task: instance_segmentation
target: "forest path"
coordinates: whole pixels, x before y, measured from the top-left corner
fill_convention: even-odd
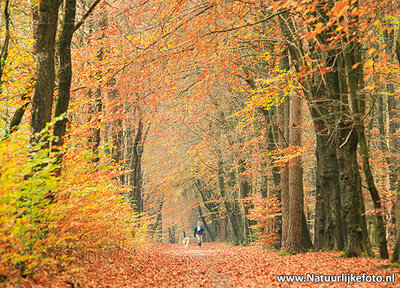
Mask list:
[[[155,263],[134,268],[139,280],[144,275],[153,274],[154,278],[149,280],[144,286],[164,287],[197,287],[265,287],[265,283],[271,282],[269,274],[264,272],[259,265],[258,269],[252,262],[260,260],[254,255],[254,251],[263,252],[257,247],[242,247],[213,243],[203,243],[202,247],[198,247],[196,243],[191,243],[186,249],[183,245],[175,244],[157,244],[151,247],[146,247],[139,253],[138,258],[144,257]],[[251,280],[247,279],[247,275],[252,275]],[[149,257],[149,253],[153,254],[155,258]],[[263,251],[273,255],[277,253]],[[159,269],[152,269],[158,265]],[[168,286],[166,282],[170,282],[170,286]],[[249,282],[247,285],[242,281]],[[161,261],[161,265],[156,262]]]
[[[338,258],[339,254],[335,252],[315,253],[310,253],[287,256],[279,256],[278,253],[253,246],[244,247],[213,243],[204,243],[202,247],[198,247],[195,243],[191,243],[188,248],[178,244],[159,244],[138,248],[134,254],[122,255],[115,262],[96,264],[86,275],[86,281],[81,282],[81,287],[348,287],[400,287],[400,269],[378,269],[378,265],[387,264],[389,261],[370,258],[363,258],[359,259],[353,258],[348,259]],[[277,283],[276,274],[295,275],[305,275],[309,273],[332,275],[340,275],[344,273],[362,274],[364,272],[368,274],[390,275],[396,272],[396,283],[375,284],[371,283],[348,285],[344,283],[320,283],[316,284],[304,283]]]

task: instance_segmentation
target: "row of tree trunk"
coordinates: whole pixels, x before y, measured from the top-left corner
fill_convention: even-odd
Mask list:
[[[35,41],[34,50],[36,65],[36,79],[33,98],[31,102],[32,108],[32,118],[31,122],[32,136],[32,143],[40,144],[39,148],[45,148],[49,146],[48,138],[51,131],[55,137],[52,144],[57,154],[58,163],[62,164],[62,153],[56,148],[63,145],[67,127],[67,112],[71,96],[72,65],[71,52],[71,47],[73,35],[81,26],[100,1],[94,0],[80,21],[76,21],[76,0],[52,1],[45,0],[39,2],[38,6],[34,7],[34,33]],[[148,129],[144,127],[143,120],[139,117],[137,129],[120,129],[123,123],[120,119],[116,121],[114,128],[119,132],[112,135],[114,147],[112,152],[112,156],[116,162],[127,160],[127,170],[126,183],[132,187],[131,192],[127,195],[135,212],[141,213],[143,209],[141,196],[142,190],[142,175],[141,166],[144,144]],[[96,118],[103,109],[102,101],[103,93],[99,87],[96,91],[89,90],[89,97],[93,103],[88,111]],[[89,142],[94,154],[93,162],[99,162],[99,149],[103,134],[98,124],[94,126]],[[30,101],[26,101],[21,108],[17,110],[11,122],[9,131],[13,132],[21,122],[25,110]],[[103,30],[107,27],[107,15],[103,14],[96,27]],[[126,143],[131,149],[124,154],[124,149],[122,141],[123,135],[127,136],[126,141],[132,141],[132,144]],[[56,81],[58,85],[58,94],[53,115],[53,97]],[[45,128],[54,119],[54,131]],[[102,61],[102,51],[98,51],[97,55],[98,61]],[[62,8],[61,19],[58,17],[61,4]],[[120,179],[125,183],[124,176]],[[56,173],[61,173],[60,167]],[[89,31],[94,31],[91,26]],[[127,127],[133,126],[128,123]],[[130,158],[125,160],[125,156]]]
[[[354,38],[355,33],[342,39],[345,44],[337,48],[331,48],[325,53],[311,51],[314,47],[310,44],[310,56],[317,61],[324,61],[331,70],[323,74],[306,76],[304,83],[304,94],[310,104],[315,127],[317,164],[316,181],[315,238],[314,249],[319,250],[344,249],[348,257],[372,254],[371,244],[368,238],[360,171],[357,158],[357,149],[360,145],[361,156],[363,160],[363,170],[366,180],[375,208],[381,210],[380,198],[374,182],[369,162],[369,156],[363,121],[365,117],[366,97],[363,84],[363,59],[360,45]],[[292,32],[296,25],[287,15],[283,14],[281,24],[282,30],[289,41],[288,49],[293,67],[300,73],[300,65],[305,65],[301,49],[306,49],[299,36]],[[388,258],[385,228],[382,215],[378,213],[376,225],[379,250],[381,258]],[[291,206],[294,195],[290,193],[288,214],[289,228],[294,214],[296,226],[301,227],[300,213],[301,209],[301,202]],[[336,25],[331,25],[328,30],[322,33],[319,38],[322,44],[329,45],[329,32],[334,32]],[[287,245],[287,250],[298,253],[300,250],[298,242],[296,246]],[[322,20],[328,21],[329,17],[325,13],[330,9],[321,9]],[[299,242],[298,231],[294,234],[289,232],[291,240]],[[333,7],[333,1],[326,1],[326,7]],[[359,3],[355,2],[352,8],[356,7]],[[283,208],[283,218],[286,214]],[[356,29],[357,21],[353,29]]]
[[[365,122],[368,101],[363,80],[363,64],[365,60],[361,45],[356,38],[359,23],[357,17],[352,20],[354,24],[351,28],[355,33],[349,33],[343,39],[340,47],[330,47],[323,53],[317,50],[312,42],[305,45],[304,40],[294,31],[299,31],[288,13],[282,12],[279,16],[280,25],[288,44],[281,57],[281,70],[288,71],[293,68],[300,73],[302,65],[307,66],[303,57],[306,52],[316,62],[323,63],[331,69],[323,74],[314,74],[304,77],[302,84],[304,98],[308,101],[316,135],[316,191],[314,239],[313,244],[305,221],[303,197],[302,163],[299,156],[293,165],[281,165],[279,173],[272,173],[279,184],[275,189],[282,203],[280,247],[290,252],[299,252],[312,248],[318,250],[344,250],[347,257],[372,255],[372,247],[368,234],[362,183],[362,171],[375,210],[379,212],[373,216],[375,220],[374,233],[381,258],[388,258],[387,237],[380,196],[376,187],[370,162],[369,143]],[[227,201],[226,183],[232,182],[229,189],[239,189],[243,198],[253,193],[247,179],[240,180],[237,187],[232,179],[236,179],[224,171],[221,158],[218,162],[218,184],[223,206],[210,205],[211,193],[197,185],[205,206],[211,215],[215,215],[226,213],[237,242],[242,243],[249,241],[251,233],[247,216],[249,205],[240,206],[235,200],[239,196],[229,195],[234,201]],[[302,100],[299,91],[293,91],[289,98],[278,107],[275,115],[278,126],[276,130],[271,124],[275,121],[268,121],[268,112],[262,111],[267,120],[262,122],[270,140],[264,147],[267,152],[279,148],[301,147]],[[336,30],[338,24],[334,24],[317,36],[322,45],[331,45],[329,38]],[[321,20],[326,24],[329,20],[327,13],[335,5],[333,1],[328,0],[324,2],[326,8],[318,10]],[[237,175],[244,175],[246,159],[241,159]],[[267,196],[268,181],[264,180],[261,190],[262,196]],[[253,90],[256,84],[253,79],[246,79]],[[358,162],[357,154],[362,158],[362,169]],[[353,2],[351,8],[357,8],[359,2]],[[395,109],[395,102],[391,101],[391,109]],[[400,54],[398,42],[397,50],[398,58]],[[398,253],[391,259],[398,259]],[[395,251],[400,251],[398,243]],[[220,231],[214,230],[217,236]]]

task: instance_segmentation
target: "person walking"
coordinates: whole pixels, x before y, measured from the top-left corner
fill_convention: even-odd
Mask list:
[[[201,225],[201,221],[197,221],[197,225],[194,228],[194,236],[197,240],[199,248],[201,246],[203,240],[203,236],[205,233],[203,225]]]

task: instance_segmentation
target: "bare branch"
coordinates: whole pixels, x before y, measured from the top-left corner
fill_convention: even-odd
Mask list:
[[[98,4],[101,0],[95,0],[94,2],[89,9],[83,16],[80,21],[76,24],[74,28],[74,32],[80,28],[80,27],[88,17],[93,11]]]
[[[241,29],[247,27],[249,27],[257,25],[265,22],[268,21],[276,16],[277,16],[286,12],[290,11],[290,9],[283,9],[271,15],[270,15],[267,17],[258,21],[252,23],[248,23],[243,25],[225,29],[221,30],[212,31],[208,33],[209,35],[211,34],[228,32]]]

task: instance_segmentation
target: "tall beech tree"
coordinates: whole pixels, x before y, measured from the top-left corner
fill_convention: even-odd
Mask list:
[[[63,15],[63,21],[57,47],[57,53],[59,60],[57,77],[58,83],[58,95],[55,107],[55,117],[63,117],[63,119],[57,121],[54,125],[54,131],[53,133],[56,139],[53,143],[57,146],[62,146],[64,142],[63,138],[66,132],[67,118],[67,112],[69,104],[71,91],[72,70],[71,49],[71,44],[74,31],[76,8],[76,0],[65,0],[63,7],[64,12]],[[59,163],[61,159],[61,155],[59,155]],[[57,173],[60,173],[60,168]]]
[[[32,115],[31,128],[33,136],[33,141],[38,141],[39,139],[35,138],[34,134],[41,132],[51,120],[52,113],[53,93],[55,77],[55,67],[54,63],[55,51],[55,40],[58,23],[58,15],[59,1],[45,0],[40,0],[36,9],[37,9],[37,19],[34,30],[36,41],[34,47],[34,52],[36,59],[37,66],[36,71],[36,79],[35,90],[32,102]]]
[[[129,163],[129,168],[131,171],[130,179],[131,191],[129,195],[129,199],[134,207],[134,211],[138,213],[143,212],[143,202],[142,197],[143,181],[142,160],[144,149],[145,142],[150,128],[149,123],[146,128],[144,125],[142,116],[139,116],[139,119],[136,133],[134,137],[133,141],[130,164]]]
[[[288,218],[288,223],[287,240],[285,249],[292,252],[299,252],[301,249],[301,242],[298,240],[301,239],[302,218],[303,206],[303,185],[302,176],[301,159],[296,159],[297,163],[289,167],[289,210],[288,208],[290,214]],[[301,146],[301,109],[302,111],[301,98],[297,95],[293,95],[290,100],[290,120],[289,124],[290,134],[290,146]]]

